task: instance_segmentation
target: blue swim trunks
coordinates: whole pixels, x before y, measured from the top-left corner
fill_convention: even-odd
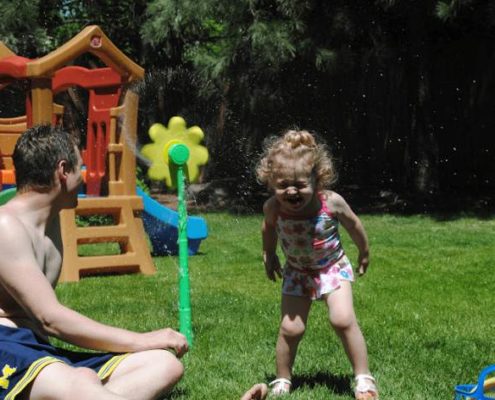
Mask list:
[[[36,377],[43,368],[52,363],[61,362],[76,367],[86,367],[94,370],[102,380],[110,375],[127,354],[99,353],[89,353],[69,351],[55,347],[37,337],[30,329],[20,328],[11,328],[0,325],[0,400],[11,400],[16,398]]]

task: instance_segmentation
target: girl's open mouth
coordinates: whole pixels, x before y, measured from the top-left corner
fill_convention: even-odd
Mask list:
[[[298,196],[294,196],[296,197],[290,197],[285,200],[292,205],[297,205],[301,203],[302,202],[302,198]]]

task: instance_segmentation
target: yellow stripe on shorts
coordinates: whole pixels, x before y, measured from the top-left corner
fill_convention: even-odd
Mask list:
[[[123,354],[121,355],[115,356],[109,359],[98,371],[98,375],[101,381],[102,380],[103,380],[112,374],[115,369],[120,363],[122,361],[127,357],[130,355],[128,354]]]
[[[22,392],[28,384],[32,382],[43,368],[50,364],[60,362],[64,362],[54,357],[47,356],[39,359],[33,362],[30,366],[27,371],[21,379],[6,396],[4,400],[14,400],[18,394]]]

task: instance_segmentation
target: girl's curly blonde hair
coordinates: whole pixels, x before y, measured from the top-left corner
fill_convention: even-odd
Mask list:
[[[282,136],[269,139],[264,146],[264,152],[257,166],[256,171],[258,179],[261,183],[269,186],[275,176],[282,170],[300,163],[308,170],[308,173],[314,173],[316,184],[316,189],[321,190],[330,186],[336,179],[336,173],[326,145],[322,143],[317,143],[314,136],[309,132],[305,130],[288,130]]]

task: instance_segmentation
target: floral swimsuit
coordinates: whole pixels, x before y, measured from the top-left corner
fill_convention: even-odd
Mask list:
[[[343,249],[338,230],[338,221],[327,208],[326,201],[320,193],[321,207],[317,215],[311,218],[299,218],[280,214],[277,220],[277,232],[280,239],[281,246],[286,258],[284,272],[282,293],[288,295],[308,297],[313,300],[318,299],[340,287],[340,280],[354,281],[352,266]]]

